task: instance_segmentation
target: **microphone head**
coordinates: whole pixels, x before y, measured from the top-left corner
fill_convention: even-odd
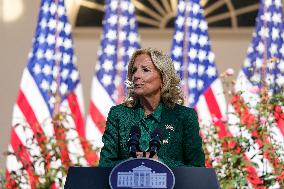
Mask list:
[[[149,142],[149,147],[148,151],[150,152],[149,158],[150,158],[154,157],[155,153],[156,155],[161,146],[161,142],[162,138],[161,130],[159,128],[155,128],[151,135],[151,140]]]
[[[132,126],[129,134],[129,138],[127,144],[127,145],[129,149],[129,157],[137,158],[136,153],[138,151],[140,151],[139,144],[139,140],[141,135],[141,131],[139,127],[137,126]]]
[[[157,137],[161,140],[162,137],[161,130],[160,128],[155,128],[151,135],[151,138],[153,138]]]
[[[137,126],[132,126],[130,131],[129,136],[130,137],[134,135],[136,135],[139,139],[141,135],[141,131],[139,127]]]

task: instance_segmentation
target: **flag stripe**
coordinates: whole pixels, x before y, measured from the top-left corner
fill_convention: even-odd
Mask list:
[[[12,177],[11,176],[11,175],[8,170],[6,170],[5,175],[6,180],[5,187],[8,188],[12,188],[15,186],[13,185],[17,185],[16,184]]]
[[[284,111],[282,110],[280,106],[276,106],[275,109],[277,108],[277,110],[275,110],[274,115],[274,119],[276,120],[278,129],[279,129],[279,131],[281,134],[282,135],[278,135],[277,138],[281,138],[283,142],[284,138]],[[273,131],[275,132],[271,132],[274,133],[278,133],[277,131]],[[283,143],[284,145],[284,142]]]
[[[38,144],[41,144],[45,142],[46,140],[46,138],[42,129],[39,124],[35,115],[32,108],[30,107],[29,103],[26,98],[24,94],[23,94],[21,90],[20,89],[18,96],[17,103],[19,107],[24,115],[24,116],[29,124],[29,125],[35,134],[35,136],[37,140]]]
[[[102,134],[104,133],[106,120],[105,119],[105,118],[93,103],[91,101],[89,111],[90,112],[90,116],[92,119],[92,120],[95,124],[101,133]]]
[[[70,109],[72,113],[73,119],[75,123],[76,129],[78,133],[81,138],[85,137],[85,133],[84,122],[82,115],[83,114],[79,111],[81,110],[79,106],[76,94],[75,95],[72,91],[68,96],[67,98]]]
[[[282,134],[284,138],[284,118],[280,118],[279,120],[278,118],[277,124],[281,133],[282,133]],[[282,112],[282,114],[283,114],[283,113]]]
[[[74,93],[70,93],[68,97],[68,103],[73,116],[73,119],[75,123],[76,129],[78,131],[80,142],[82,146],[83,150],[85,154],[86,160],[87,160],[89,165],[91,165],[95,164],[98,159],[98,157],[95,151],[92,150],[92,148],[88,142],[85,138],[86,137],[85,132],[84,123],[83,119],[82,114],[80,111],[79,104],[77,98],[77,97]]]
[[[66,97],[68,98],[61,103],[60,112],[62,112],[66,117],[64,118],[65,120],[61,122],[62,126],[66,129],[64,133],[62,130],[61,140],[65,140],[65,143],[61,143],[67,145],[63,148],[68,149],[69,153],[69,157],[72,163],[78,163],[78,159],[80,159],[80,164],[83,166],[89,165],[93,165],[95,163],[89,159],[87,154],[85,153],[90,150],[89,149],[88,147],[88,143],[85,138],[85,136],[80,136],[78,132],[77,131],[78,125],[76,125],[75,120],[77,119],[75,114],[71,111],[69,100],[68,102],[69,97]],[[72,102],[73,104],[72,106],[76,106],[77,102]],[[81,111],[76,111],[79,112]],[[84,157],[86,158],[81,158]]]
[[[103,147],[103,144],[101,138],[102,134],[101,132],[95,124],[94,126],[94,122],[93,122],[91,117],[89,116],[91,115],[88,115],[86,123],[86,130],[89,132],[86,132],[86,136],[87,138],[92,144],[94,148],[99,150],[99,149]],[[97,155],[99,156],[100,151],[99,153],[98,151]]]
[[[33,169],[32,168],[32,163],[30,159],[29,153],[27,152],[26,148],[22,143],[18,137],[14,129],[12,129],[11,132],[11,143],[10,143],[16,155],[18,160],[21,161],[21,162],[28,173],[30,180],[31,187],[34,188],[35,186],[35,184],[38,180]]]
[[[225,125],[221,120],[222,116],[223,117],[219,108],[219,106],[213,93],[211,88],[208,88],[204,93],[205,99],[207,104],[209,104],[208,108],[212,116],[214,116],[218,118],[218,121],[214,124],[220,128],[220,132],[218,134],[220,138],[225,137],[223,136],[228,136],[228,134],[226,130]]]
[[[21,92],[24,94],[27,100],[37,119],[38,123],[46,123],[47,119],[47,116],[45,115],[50,115],[50,113],[47,106],[45,101],[40,93],[39,89],[34,79],[31,74],[27,68],[25,68],[23,72],[22,78],[21,82],[20,87]],[[45,134],[49,135],[50,134],[48,130]]]
[[[217,103],[219,111],[220,111],[220,116],[221,116],[220,118],[224,117],[225,118],[227,111],[227,104],[225,99],[224,101],[224,92],[220,78],[217,78],[216,80],[212,82],[211,86],[211,90],[213,94],[212,94],[214,97]]]
[[[5,175],[5,185],[7,189],[14,188],[19,188],[16,186],[18,186],[16,182],[15,183],[15,178],[13,174],[12,170],[16,170],[14,169],[11,170],[7,169]],[[28,189],[32,188],[30,183],[28,182],[30,181],[25,178],[22,178],[22,183],[20,187]],[[13,160],[13,163],[20,164],[17,160]],[[8,159],[11,160],[11,159],[9,159],[12,156],[9,157],[8,155],[7,159],[8,162]],[[25,172],[26,172],[26,170],[22,170]],[[10,145],[9,148],[12,148]],[[13,151],[12,149],[9,150]],[[15,156],[13,157],[14,159],[15,157]]]
[[[102,115],[106,118],[108,114],[110,108],[115,105],[115,104],[110,97],[110,96],[106,90],[105,90],[96,77],[94,77],[92,83],[92,89],[91,100],[94,102],[92,102],[97,108]]]

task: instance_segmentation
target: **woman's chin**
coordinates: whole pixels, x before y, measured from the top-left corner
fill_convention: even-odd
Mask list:
[[[144,96],[144,92],[141,90],[135,90],[134,92],[135,96],[139,97]]]

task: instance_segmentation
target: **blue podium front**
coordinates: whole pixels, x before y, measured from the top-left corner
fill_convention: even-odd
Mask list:
[[[170,169],[166,169],[161,166],[153,164],[152,160],[142,159],[133,159],[133,160],[124,162],[114,168],[92,167],[70,167],[64,189],[109,189],[107,188],[116,189],[141,188],[145,189],[150,188],[163,189],[161,188],[172,189],[172,188],[179,189],[220,189],[214,169],[208,168],[183,167]]]

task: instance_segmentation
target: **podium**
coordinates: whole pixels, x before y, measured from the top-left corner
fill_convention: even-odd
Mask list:
[[[70,167],[68,173],[64,188],[67,189],[106,189],[110,188],[109,185],[109,175],[111,172],[112,168],[94,167]],[[179,168],[173,168],[172,170],[175,176],[175,189],[220,189],[214,169],[210,168],[195,168],[181,167]]]

